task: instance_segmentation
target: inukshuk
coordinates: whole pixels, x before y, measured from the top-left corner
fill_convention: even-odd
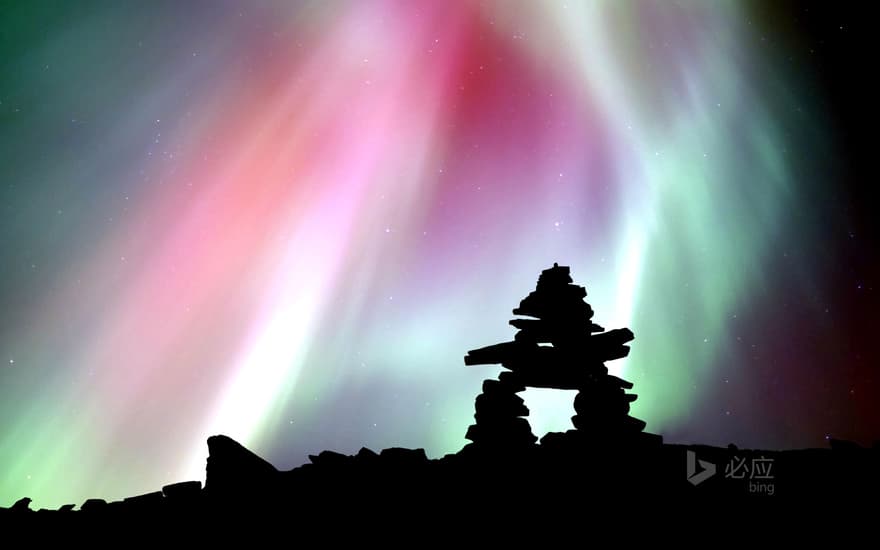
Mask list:
[[[536,441],[526,417],[529,412],[522,399],[516,394],[529,387],[577,390],[572,421],[577,431],[599,438],[624,438],[640,434],[645,426],[644,422],[629,416],[630,404],[638,396],[624,392],[632,387],[631,383],[609,374],[603,362],[626,357],[630,350],[626,344],[635,338],[628,328],[606,330],[591,321],[594,313],[590,305],[584,301],[586,288],[573,284],[569,267],[555,265],[540,274],[536,289],[523,299],[513,313],[526,318],[512,319],[509,324],[519,329],[514,340],[470,351],[465,358],[466,365],[500,364],[507,369],[497,380],[486,380],[483,385],[483,393],[476,398],[476,423],[469,427],[465,437],[480,446],[508,449],[532,445]]]

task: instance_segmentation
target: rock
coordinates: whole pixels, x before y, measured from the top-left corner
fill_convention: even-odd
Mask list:
[[[626,429],[629,431],[634,431],[641,432],[646,426],[646,422],[643,421],[630,416],[626,416],[625,419]]]
[[[80,511],[89,513],[96,512],[100,512],[106,510],[108,506],[107,500],[96,498],[92,498],[85,501],[80,507]]]
[[[633,383],[612,375],[608,375],[607,378],[610,381],[616,386],[620,388],[627,389],[633,389]]]
[[[427,463],[428,459],[424,448],[411,449],[396,447],[383,449],[379,455],[384,462],[406,464]]]
[[[209,456],[207,460],[205,490],[217,494],[225,494],[231,497],[241,493],[250,493],[261,492],[269,489],[278,476],[278,472],[274,466],[229,437],[221,435],[216,435],[208,439]]]
[[[371,461],[376,459],[379,455],[374,451],[363,446],[355,456],[360,460],[367,461]]]
[[[200,481],[195,480],[191,481],[180,482],[163,486],[162,492],[168,499],[186,499],[198,497],[201,493],[201,488],[202,486]]]
[[[514,372],[506,371],[500,374],[497,381],[507,386],[508,390],[514,393],[525,391],[526,387],[522,382],[522,376]],[[493,380],[488,380],[484,382],[495,381]]]
[[[524,400],[513,393],[496,395],[483,393],[476,398],[475,407],[479,414],[490,414],[496,411],[500,411],[505,416],[528,416],[529,410],[525,405]]]
[[[32,501],[32,499],[28,497],[23,497],[14,503],[10,509],[11,511],[20,512],[28,512],[32,511],[30,508],[30,504]]]
[[[474,443],[494,446],[515,447],[532,445],[538,439],[531,431],[530,425],[526,419],[515,417],[503,421],[488,423],[484,422],[471,425],[468,429],[465,437]]]
[[[125,498],[122,502],[125,508],[145,513],[159,510],[164,502],[163,492],[158,491],[148,493]]]
[[[469,351],[464,359],[465,365],[472,365],[493,364],[501,362],[502,359],[516,353],[521,347],[519,342],[505,342]]]
[[[351,461],[351,457],[334,451],[325,450],[317,455],[309,455],[310,461],[314,464],[322,466],[335,466],[344,464]]]

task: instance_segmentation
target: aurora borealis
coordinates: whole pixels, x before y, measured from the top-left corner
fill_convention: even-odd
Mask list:
[[[873,358],[852,335],[859,304],[875,303],[870,273],[844,270],[835,243],[863,238],[858,219],[842,204],[833,115],[800,58],[797,39],[774,30],[751,4],[731,2],[496,1],[4,3],[0,89],[0,198],[2,202],[0,365],[0,507],[28,494],[39,507],[131,495],[184,479],[203,479],[206,436],[227,433],[285,469],[300,464],[309,452],[395,446],[424,447],[432,457],[460,449],[481,381],[498,370],[462,365],[465,351],[511,338],[510,311],[554,261],[570,266],[576,283],[586,286],[598,323],[608,328],[630,326],[636,335],[630,358],[608,365],[636,384],[633,414],[669,440],[773,447],[820,446],[824,437],[880,438]],[[566,427],[572,402],[543,391],[527,395],[535,434]]]

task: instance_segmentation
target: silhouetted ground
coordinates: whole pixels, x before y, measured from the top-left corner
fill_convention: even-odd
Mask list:
[[[195,517],[203,515],[246,514],[308,518],[330,513],[336,518],[438,513],[451,517],[450,505],[459,513],[486,511],[496,514],[507,509],[513,516],[538,503],[545,513],[547,507],[585,508],[603,500],[679,497],[746,499],[795,498],[849,499],[874,497],[880,488],[880,445],[865,449],[849,442],[833,441],[830,449],[771,451],[665,444],[653,435],[636,444],[592,441],[575,431],[545,435],[541,443],[520,449],[516,455],[482,449],[473,444],[443,458],[428,460],[423,449],[389,448],[377,453],[366,448],[351,456],[328,451],[310,457],[311,463],[283,472],[225,435],[210,437],[205,488],[197,481],[172,484],[159,491],[111,502],[90,498],[75,510],[71,504],[54,511],[32,511],[26,498],[9,508],[0,508],[0,518],[7,520],[21,514],[106,519],[157,516]],[[688,452],[693,452],[695,469],[688,473]]]
[[[273,525],[313,530],[332,524],[328,535],[351,537],[351,524],[340,520],[366,520],[375,528],[397,529],[407,520],[436,528],[448,525],[440,520],[454,519],[459,530],[461,517],[477,523],[476,530],[486,533],[496,528],[510,535],[533,527],[537,517],[554,518],[554,513],[591,515],[596,507],[622,513],[614,505],[679,497],[705,497],[733,502],[743,499],[871,499],[880,490],[880,443],[869,449],[833,439],[829,449],[773,451],[664,444],[660,436],[643,431],[646,423],[629,415],[632,383],[608,374],[604,362],[624,358],[635,335],[628,329],[606,330],[592,321],[593,309],[585,302],[586,288],[573,284],[568,267],[555,264],[540,275],[536,288],[512,312],[521,317],[509,323],[519,329],[514,340],[473,350],[464,358],[467,365],[500,364],[507,369],[497,380],[486,380],[475,404],[475,421],[465,436],[472,441],[459,452],[429,461],[423,449],[387,448],[378,453],[365,448],[352,457],[327,450],[310,457],[311,463],[283,472],[225,435],[209,437],[205,488],[197,481],[183,482],[119,501],[87,500],[75,512],[73,504],[54,511],[31,512],[27,498],[0,512],[0,518],[40,516],[91,518],[95,521],[160,517],[188,520],[199,516],[235,522],[245,516],[273,518]],[[538,443],[527,420],[528,409],[517,394],[529,387],[577,390],[573,431],[546,434]]]

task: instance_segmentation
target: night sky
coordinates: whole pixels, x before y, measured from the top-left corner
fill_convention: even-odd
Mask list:
[[[207,435],[227,433],[285,469],[301,464],[310,452],[395,446],[424,447],[432,457],[461,449],[481,382],[501,369],[463,366],[465,351],[513,338],[510,310],[533,289],[539,273],[558,260],[587,291],[599,325],[630,328],[636,333],[630,357],[607,366],[636,385],[633,413],[668,441],[781,449],[825,445],[831,436],[869,444],[880,437],[876,202],[873,197],[877,115],[875,19],[855,2],[843,7],[827,2],[350,1],[304,2],[0,2],[0,507],[30,495],[38,507],[133,495],[186,479],[203,479]],[[525,395],[535,433],[569,429],[573,394],[530,390]]]

